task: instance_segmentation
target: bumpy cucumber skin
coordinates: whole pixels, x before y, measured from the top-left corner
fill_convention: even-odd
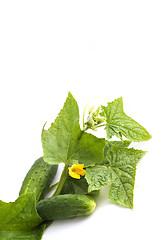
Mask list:
[[[89,196],[76,194],[64,194],[66,195],[61,195],[55,196],[48,198],[42,200],[37,203],[36,208],[39,215],[42,219],[47,221],[51,220],[62,219],[66,219],[75,217],[79,216],[83,216],[91,214],[94,210],[96,206],[96,201],[95,203],[94,199]]]
[[[48,164],[44,161],[42,157],[38,159],[37,159],[28,172],[22,184],[19,194],[19,196],[26,193],[35,192],[36,194],[36,199],[37,201],[41,200],[44,196],[52,181],[57,172],[58,166],[59,165],[52,165]]]

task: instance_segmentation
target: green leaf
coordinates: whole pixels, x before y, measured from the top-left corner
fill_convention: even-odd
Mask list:
[[[102,162],[103,158],[103,150],[105,143],[105,139],[98,138],[91,134],[86,133],[81,130],[79,124],[79,112],[77,102],[73,97],[70,92],[63,107],[55,121],[51,125],[51,127],[47,130],[43,129],[42,134],[42,140],[44,156],[45,161],[51,164],[58,164],[61,162],[68,164],[72,164],[77,162],[82,163],[86,166],[94,165],[96,163]]]
[[[0,232],[0,239],[5,240],[39,240],[41,239],[45,228],[45,224],[43,224],[38,227],[32,230],[22,231],[16,231],[4,232]]]
[[[136,170],[136,166],[139,160],[144,156],[145,152],[131,148],[121,147],[114,145],[112,145],[106,156],[107,164],[103,165],[95,165],[97,166],[87,168],[85,177],[87,181],[89,186],[88,191],[97,190],[109,184],[109,198],[112,202],[129,208],[133,208],[133,194],[135,179]]]
[[[144,156],[145,152],[131,148],[129,149],[122,147],[114,146],[113,144],[112,149],[112,151],[110,150],[107,155],[108,161],[110,164],[109,169],[110,167],[110,175],[111,181],[109,193],[109,199],[114,203],[116,203],[129,208],[133,208],[133,194],[135,179],[136,169],[136,165],[140,159]]]
[[[136,141],[137,142],[150,140],[151,136],[147,131],[147,130],[134,120],[125,114],[123,110],[123,102],[122,97],[121,97],[111,102],[108,103],[107,107],[103,106],[102,105],[102,110],[103,110],[106,116],[106,128],[107,136],[110,140],[114,135],[122,139],[122,135],[123,135],[128,139],[132,141]]]
[[[73,152],[75,147],[76,142],[81,135],[81,130],[79,124],[79,111],[77,103],[71,94],[72,93],[69,93],[65,103],[64,104],[63,108],[60,112],[56,119],[51,125],[51,126],[48,130],[44,130],[44,128],[43,127],[42,136],[42,140],[44,155],[44,160],[49,163],[52,164],[58,164],[62,162],[66,163],[67,160]]]
[[[25,194],[20,196],[15,202],[11,202],[7,203],[0,201],[0,231],[1,235],[3,231],[4,235],[5,233],[12,232],[12,233],[17,232],[29,232],[36,227],[43,221],[38,214],[36,210],[36,202],[35,193],[28,193],[30,194]]]

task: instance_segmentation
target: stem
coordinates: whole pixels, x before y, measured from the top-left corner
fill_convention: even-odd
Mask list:
[[[68,175],[68,166],[66,163],[63,171],[61,175],[61,177],[56,190],[52,196],[56,196],[60,194],[67,179]]]
[[[86,127],[81,131],[87,131],[85,130],[91,129],[95,131],[97,128],[106,126],[106,124],[98,124],[100,125],[96,125],[95,128],[87,127]]]
[[[96,128],[102,127],[107,125],[105,124],[100,124],[102,125],[97,125]]]

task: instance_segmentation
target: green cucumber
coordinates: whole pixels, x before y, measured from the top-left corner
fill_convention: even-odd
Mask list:
[[[95,203],[94,199],[89,196],[77,194],[64,194],[66,195],[61,195],[55,196],[48,198],[42,200],[37,203],[36,208],[39,215],[42,219],[47,221],[59,219],[65,219],[72,218],[78,216],[83,216],[91,214],[94,210],[96,206],[96,201]]]
[[[35,192],[36,194],[36,200],[38,201],[42,199],[47,191],[57,172],[58,166],[59,165],[51,165],[45,162],[42,157],[38,159],[37,159],[28,172],[22,184],[19,194],[19,196],[26,193]]]

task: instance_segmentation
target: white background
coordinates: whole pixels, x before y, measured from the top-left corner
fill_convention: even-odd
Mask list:
[[[119,207],[107,201],[107,189],[101,191],[97,203],[97,209],[91,216],[69,220],[57,221],[48,228],[43,236],[42,240],[67,239],[100,239],[106,237],[117,240],[148,239],[167,239],[166,227],[167,205],[167,164],[166,149],[167,119],[166,115],[167,107],[167,89],[165,84],[167,76],[167,0],[137,0],[95,1],[90,0],[80,1],[41,1],[16,1],[0,0],[0,7],[0,141],[0,199],[7,202],[13,201],[17,198],[20,187],[25,175],[35,160],[43,154],[41,143],[41,132],[44,122],[50,119],[54,119],[61,108],[70,90],[79,105],[81,118],[85,106],[88,101],[97,97],[97,101],[111,100],[123,96],[125,112],[145,127],[152,135],[152,139],[148,142],[134,144],[137,149],[149,150],[137,167],[136,181],[134,195],[134,210]]]

